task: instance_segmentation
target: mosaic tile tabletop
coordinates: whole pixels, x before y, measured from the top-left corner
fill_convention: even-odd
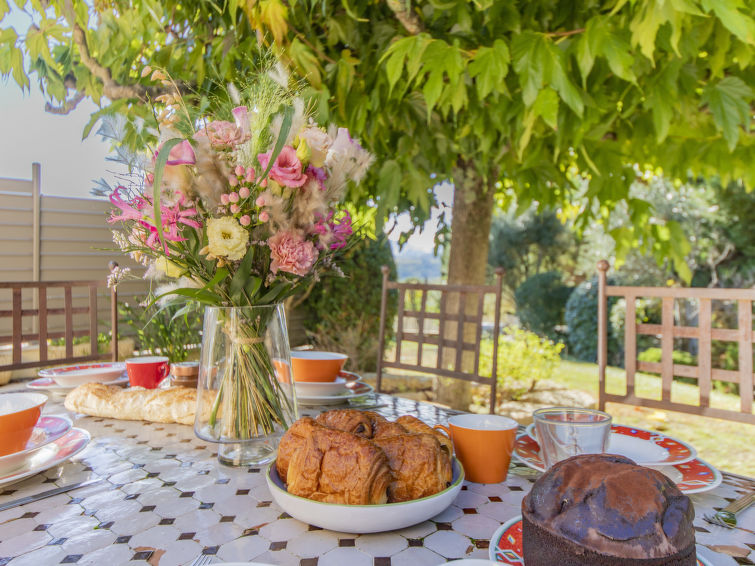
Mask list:
[[[487,558],[489,539],[505,520],[520,514],[520,503],[539,473],[513,464],[505,483],[494,485],[466,483],[453,505],[432,519],[409,528],[377,534],[357,535],[323,530],[291,518],[273,502],[264,477],[264,469],[233,469],[217,464],[215,446],[197,438],[190,426],[104,419],[66,413],[61,397],[53,396],[45,409],[45,414],[67,414],[74,424],[91,432],[92,440],[85,450],[61,466],[0,489],[0,504],[59,486],[94,478],[105,478],[100,483],[0,513],[0,566],[148,564],[154,566],[190,565],[200,554],[212,555],[214,563],[252,561],[280,565],[313,566],[431,566],[461,558]],[[755,487],[755,481],[725,473],[722,485],[712,491],[691,496],[695,506],[698,549],[716,566],[755,564],[755,533],[742,530],[730,530],[705,523],[702,517]],[[376,402],[386,404],[377,411],[391,419],[404,414],[414,414],[429,424],[446,423],[448,412],[427,404],[381,395]],[[755,507],[742,513],[740,523],[755,532]],[[22,389],[23,385],[13,384],[0,388],[0,393]],[[320,410],[307,406],[301,412],[312,416]]]

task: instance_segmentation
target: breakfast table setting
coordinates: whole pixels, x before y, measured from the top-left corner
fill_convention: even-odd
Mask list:
[[[548,408],[534,412],[532,425],[525,427],[504,416],[462,413],[428,403],[375,392],[358,374],[342,370],[344,357],[327,353],[317,362],[334,364],[326,381],[306,375],[315,353],[292,353],[290,367],[276,369],[279,380],[292,371],[298,400],[297,418],[280,441],[277,457],[259,465],[235,465],[222,457],[220,445],[207,440],[196,429],[204,423],[199,416],[182,414],[183,394],[191,390],[193,403],[202,392],[198,363],[172,364],[159,356],[135,358],[122,362],[71,366],[40,371],[39,379],[0,387],[0,427],[8,417],[30,419],[28,439],[3,434],[0,459],[0,565],[99,564],[201,565],[212,564],[430,566],[447,562],[524,565],[523,509],[535,504],[525,498],[536,489],[538,498],[548,499],[548,480],[576,458],[611,460],[598,464],[641,473],[652,468],[662,473],[648,477],[671,490],[669,508],[688,496],[696,564],[704,566],[755,564],[755,507],[747,507],[755,490],[755,480],[715,469],[689,444],[668,434],[615,424],[607,413],[582,409]],[[422,436],[424,442],[399,454],[377,433],[399,428],[403,447]],[[308,461],[319,456],[320,486],[306,492]],[[720,510],[738,502],[732,526],[722,522]],[[172,413],[154,400],[174,394]],[[342,468],[355,459],[370,466],[362,480],[363,467]],[[437,460],[414,462],[427,447]],[[396,457],[405,458],[406,471],[393,464]],[[435,473],[440,486],[428,490]],[[623,455],[646,467],[629,465]],[[580,471],[594,466],[585,459]],[[103,416],[112,409],[120,418]],[[130,414],[129,403],[140,405]]]

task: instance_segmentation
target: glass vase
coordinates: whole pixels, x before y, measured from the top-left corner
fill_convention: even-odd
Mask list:
[[[298,417],[297,403],[292,378],[289,343],[283,304],[248,307],[205,307],[195,423],[195,432],[198,437],[218,444],[218,459],[223,465],[238,466],[258,466],[274,460],[280,437]]]

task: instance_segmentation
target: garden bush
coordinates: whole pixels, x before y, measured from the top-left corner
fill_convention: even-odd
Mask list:
[[[171,304],[160,308],[154,307],[149,309],[124,303],[119,306],[119,312],[122,320],[134,330],[137,342],[136,348],[144,354],[167,356],[171,362],[178,362],[185,361],[193,351],[199,353],[197,346],[201,343],[201,332],[203,317],[201,308],[190,303],[186,311],[176,316],[179,310],[183,308],[185,304]]]
[[[516,313],[523,327],[541,336],[554,340],[558,338],[556,327],[563,324],[565,307],[572,290],[563,283],[561,274],[553,271],[532,275],[522,283],[515,291]]]
[[[560,362],[560,354],[564,347],[563,343],[555,342],[524,329],[509,327],[504,329],[499,339],[498,354],[498,383],[504,397],[517,400],[523,393],[534,389],[538,381],[550,378]],[[485,339],[481,347],[480,375],[492,375],[492,339]]]
[[[381,265],[390,266],[390,280],[396,280],[397,272],[390,245],[385,237],[378,240],[365,239],[347,252],[340,265],[346,277],[328,277],[317,284],[303,304],[308,310],[304,325],[312,343],[318,349],[341,352],[349,356],[347,369],[358,372],[368,372],[375,371],[377,359],[382,285]],[[393,321],[397,311],[397,297],[392,292],[388,298],[386,313],[386,341],[392,338]]]
[[[662,348],[653,347],[640,352],[637,358],[640,361],[656,363],[660,363],[662,359]],[[695,356],[689,352],[674,350],[672,356],[674,364],[689,365],[696,365],[697,361]],[[696,379],[691,382],[696,383]]]
[[[598,325],[598,286],[597,277],[582,283],[572,291],[566,304],[565,313],[565,319],[568,329],[568,336],[569,354],[579,360],[595,363],[597,359]],[[621,346],[614,329],[609,323],[608,334],[608,364],[613,365],[622,365]],[[616,301],[614,297],[608,297],[608,308],[610,312]]]

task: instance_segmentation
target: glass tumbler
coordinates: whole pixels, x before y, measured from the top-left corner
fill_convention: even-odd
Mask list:
[[[604,412],[592,409],[561,407],[550,407],[536,410],[532,413],[542,456],[546,470],[557,462],[573,456],[583,454],[604,453],[608,449],[612,417]]]

